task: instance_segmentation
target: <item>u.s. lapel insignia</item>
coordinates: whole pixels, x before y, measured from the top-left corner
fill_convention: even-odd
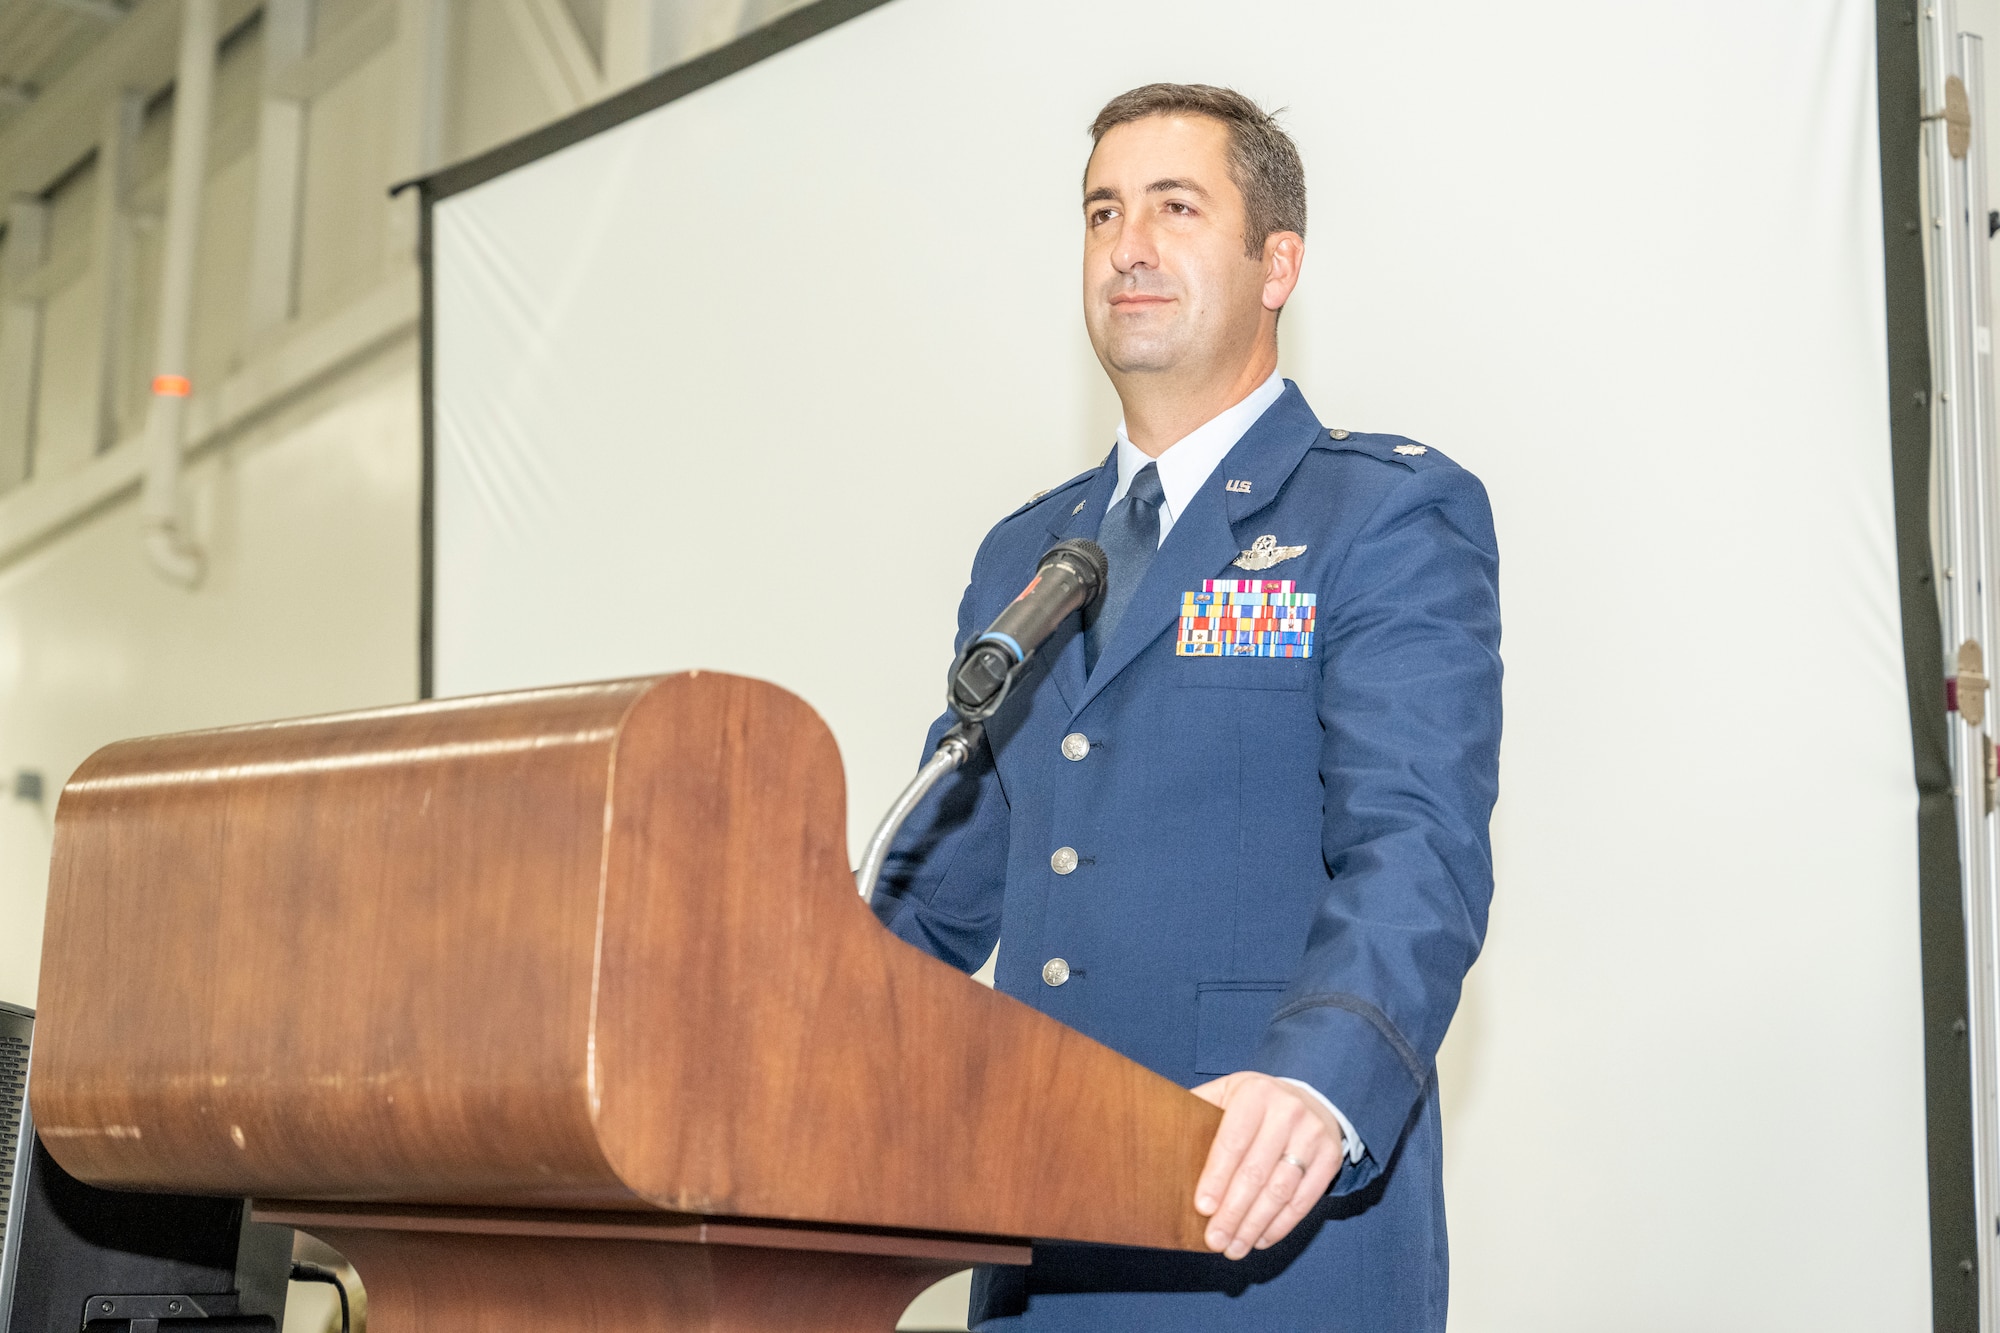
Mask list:
[[[1228,479],[1224,488],[1227,492],[1249,494],[1252,489],[1252,483],[1246,479]]]
[[[1257,538],[1249,549],[1243,551],[1231,564],[1252,571],[1260,571],[1305,554],[1307,545],[1279,546],[1274,535],[1267,534]]]
[[[1419,444],[1408,443],[1394,446],[1393,452],[1400,455],[1411,456],[1422,456],[1428,452],[1427,446]]]
[[[1072,516],[1081,512],[1088,502],[1087,498],[1078,503],[1072,510]]]

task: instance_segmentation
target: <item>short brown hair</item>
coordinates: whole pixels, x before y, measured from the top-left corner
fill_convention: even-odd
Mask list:
[[[1306,185],[1302,163],[1293,140],[1279,127],[1274,115],[1263,111],[1252,99],[1231,89],[1201,84],[1153,83],[1120,94],[1105,105],[1089,128],[1094,147],[1113,126],[1157,115],[1201,115],[1224,123],[1230,134],[1229,162],[1231,178],[1243,196],[1246,210],[1245,246],[1250,258],[1260,257],[1267,237],[1286,230],[1304,236],[1306,220]]]

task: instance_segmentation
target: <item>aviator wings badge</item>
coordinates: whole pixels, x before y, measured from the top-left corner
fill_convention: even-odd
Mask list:
[[[1231,564],[1252,571],[1261,571],[1304,554],[1307,549],[1307,545],[1279,546],[1274,535],[1267,534],[1257,538],[1249,549],[1243,551]]]

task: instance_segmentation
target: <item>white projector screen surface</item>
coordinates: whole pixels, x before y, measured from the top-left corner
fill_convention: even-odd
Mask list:
[[[853,849],[912,769],[941,696],[956,608],[977,541],[1005,513],[1103,457],[1119,414],[1080,327],[1080,190],[1089,119],[1112,93],[1158,79],[1228,83],[1287,111],[1312,187],[1305,277],[1281,327],[1283,367],[1328,424],[1405,433],[1444,449],[1488,483],[1501,541],[1507,712],[1492,935],[1442,1059],[1456,1330],[1537,1333],[1919,1330],[1930,1326],[1914,801],[1891,508],[1871,3],[1720,0],[1628,7],[1572,0],[1440,0],[1420,6],[1341,0],[895,0],[743,72],[436,205],[434,220],[436,465],[435,689],[445,695],[698,667],[763,676],[802,694],[832,724],[846,759]]]

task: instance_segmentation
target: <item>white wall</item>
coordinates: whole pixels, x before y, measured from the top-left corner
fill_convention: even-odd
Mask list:
[[[42,806],[0,803],[0,846],[7,860],[0,895],[0,999],[34,1004],[49,824],[58,785],[93,748],[127,736],[414,698],[416,679],[418,464],[414,347],[407,339],[349,377],[327,399],[309,399],[239,436],[196,463],[187,479],[196,531],[209,553],[210,575],[193,593],[163,585],[143,560],[130,503],[118,504],[0,572],[0,766],[46,774],[50,796]]]

